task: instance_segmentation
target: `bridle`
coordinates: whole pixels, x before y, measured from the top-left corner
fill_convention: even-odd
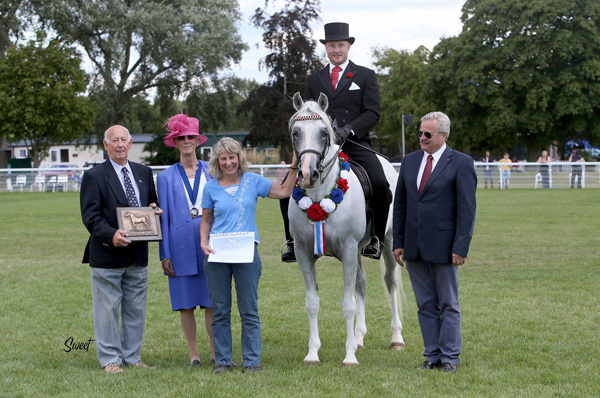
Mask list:
[[[341,144],[339,147],[335,155],[330,160],[325,163],[323,163],[325,157],[331,145],[331,136],[330,136],[321,152],[312,148],[308,148],[298,153],[294,145],[294,150],[299,161],[301,161],[302,156],[307,153],[312,153],[317,155],[317,159],[318,166],[317,170],[319,174],[321,185],[326,178],[331,170],[334,163],[338,158],[338,155],[341,150]],[[290,135],[296,122],[300,121],[319,120],[323,121],[327,126],[327,124],[319,114],[314,113],[307,115],[301,115],[294,117],[292,122],[290,125]]]

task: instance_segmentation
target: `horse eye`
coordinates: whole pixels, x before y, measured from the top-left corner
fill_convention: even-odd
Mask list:
[[[324,141],[325,140],[327,139],[329,135],[327,129],[322,129],[321,132],[321,137]]]

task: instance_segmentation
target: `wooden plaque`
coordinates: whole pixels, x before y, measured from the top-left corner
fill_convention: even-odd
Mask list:
[[[160,216],[155,214],[155,210],[150,207],[117,207],[116,211],[119,229],[125,230],[128,234],[127,239],[134,241],[162,241],[162,232],[160,224]]]

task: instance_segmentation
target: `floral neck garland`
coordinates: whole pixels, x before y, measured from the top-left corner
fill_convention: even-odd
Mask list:
[[[340,165],[340,169],[336,183],[331,192],[322,199],[319,203],[315,203],[306,195],[306,191],[300,187],[298,179],[296,185],[292,193],[292,197],[298,204],[301,210],[307,213],[308,218],[314,222],[323,221],[332,213],[336,210],[338,204],[342,202],[344,197],[344,193],[348,190],[348,179],[350,171],[350,166],[348,162],[348,156],[342,152],[338,154]]]

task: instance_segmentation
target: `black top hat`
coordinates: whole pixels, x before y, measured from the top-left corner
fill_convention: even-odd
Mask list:
[[[324,44],[330,41],[347,41],[353,44],[356,38],[349,36],[349,25],[346,23],[338,22],[334,22],[330,23],[324,25],[325,35],[325,39],[320,39],[320,42]]]

